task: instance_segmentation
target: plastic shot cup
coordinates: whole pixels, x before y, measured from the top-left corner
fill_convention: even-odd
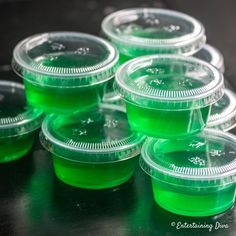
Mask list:
[[[40,137],[43,146],[52,153],[54,167],[56,175],[60,180],[69,185],[82,188],[91,189],[103,189],[117,186],[127,181],[133,174],[144,138],[145,137],[131,130],[127,120],[126,114],[123,109],[118,106],[108,105],[103,105],[99,108],[91,111],[68,116],[60,116],[53,115],[49,116],[44,120]]]
[[[140,162],[142,168],[147,174],[151,176],[152,188],[155,201],[163,208],[173,213],[188,216],[193,216],[200,217],[214,215],[224,212],[234,204],[236,183],[236,136],[214,129],[205,129],[202,133],[181,139],[173,140],[149,138],[143,145]]]
[[[174,55],[154,55],[150,56],[146,56],[134,59],[126,63],[119,68],[116,74],[116,88],[126,103],[126,107],[129,123],[133,129],[148,136],[162,138],[174,138],[200,132],[206,125],[209,114],[212,104],[219,100],[223,95],[223,75],[213,66],[197,58]]]
[[[225,89],[224,96],[214,104],[213,104],[211,109],[211,113],[208,120],[207,127],[209,128],[213,128],[225,131],[228,131],[232,129],[236,126],[236,95],[231,91],[227,89]]]
[[[129,60],[140,56],[154,54],[175,54],[192,55],[204,45],[206,40],[205,30],[202,24],[194,18],[188,15],[176,11],[154,8],[136,8],[132,9],[127,9],[115,12],[105,17],[102,23],[102,30],[104,35],[117,47],[120,54],[120,62],[121,64]]]
[[[193,55],[193,56],[203,60],[211,64],[221,71],[223,74],[225,70],[224,60],[223,56],[219,50],[212,46],[207,44],[205,44],[200,50]]]
[[[96,106],[101,102],[107,82],[114,76],[114,72],[117,66],[118,54],[116,50],[109,42],[94,36],[87,34],[71,32],[52,32],[32,36],[22,41],[14,48],[12,67],[24,80],[26,91],[27,100],[29,104],[35,107],[43,109],[46,113],[61,113],[61,114],[87,110],[94,106]]]
[[[13,161],[23,156],[29,152],[32,146],[34,139],[34,131],[40,127],[43,117],[43,113],[37,109],[26,106],[25,96],[24,92],[24,88],[21,84],[9,81],[0,81],[0,163]]]

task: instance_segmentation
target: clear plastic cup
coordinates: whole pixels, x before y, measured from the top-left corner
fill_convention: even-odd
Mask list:
[[[37,109],[26,106],[24,88],[21,84],[9,81],[0,81],[0,163],[12,161],[17,159],[23,156],[29,152],[32,146],[34,139],[34,131],[40,127],[43,117],[43,113]]]
[[[121,64],[133,58],[145,55],[156,54],[175,54],[192,55],[204,45],[206,40],[205,30],[202,24],[194,18],[188,15],[176,11],[154,8],[136,8],[132,9],[126,9],[115,12],[105,17],[102,23],[102,30],[106,37],[117,47],[120,54],[120,62]]]
[[[211,106],[223,96],[223,75],[213,66],[197,58],[174,55],[154,55],[150,56],[146,56],[134,59],[126,63],[119,68],[116,74],[116,88],[126,103],[126,107],[129,123],[133,129],[148,136],[166,138],[174,138],[200,132],[206,125]]]
[[[29,104],[35,107],[43,109],[46,113],[70,113],[78,111],[83,111],[97,105],[101,102],[106,85],[106,82],[112,78],[117,67],[118,55],[117,51],[109,42],[94,36],[88,34],[71,32],[52,32],[32,36],[22,41],[14,48],[12,67],[24,80],[26,91],[27,100]]]
[[[225,88],[224,95],[219,101],[212,105],[211,112],[211,113],[208,120],[207,125],[208,128],[213,128],[225,131],[228,131],[232,129],[236,126],[236,95],[231,91]]]
[[[202,133],[181,139],[171,140],[149,138],[143,145],[140,162],[142,168],[147,174],[151,176],[153,194],[156,202],[163,208],[173,213],[188,216],[193,216],[200,217],[214,215],[221,213],[227,210],[233,205],[235,200],[236,176],[236,136],[213,129],[205,129]]]
[[[65,183],[77,187],[91,189],[103,189],[117,186],[127,181],[133,174],[144,138],[145,137],[131,130],[127,120],[126,114],[123,109],[117,106],[109,105],[103,105],[97,110],[93,110],[89,112],[81,113],[69,116],[57,116],[55,115],[49,116],[44,120],[40,137],[42,143],[45,148],[52,153],[55,172],[58,178]]]
[[[223,74],[225,70],[224,60],[223,56],[219,50],[212,46],[208,44],[205,44],[200,50],[193,55],[193,56],[203,60],[210,63],[211,64],[221,71]]]

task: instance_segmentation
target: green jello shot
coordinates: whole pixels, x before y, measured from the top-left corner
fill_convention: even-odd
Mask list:
[[[27,106],[25,99],[24,88],[21,84],[9,81],[5,81],[1,80],[0,83],[0,163],[9,162],[17,159],[23,156],[29,152],[32,146],[34,139],[34,131],[40,127],[43,118],[43,114],[40,110]]]
[[[142,157],[139,162],[142,168],[151,178],[154,199],[161,207],[173,213],[186,216],[201,217],[219,214],[231,208],[235,201],[236,175],[236,136],[213,129],[205,129],[202,133],[184,138],[173,140],[148,138],[144,144],[142,150]]]
[[[27,101],[32,106],[43,110],[48,113],[57,113],[62,114],[88,110],[94,106],[98,106],[102,99],[106,87],[107,81],[114,77],[114,72],[117,68],[118,54],[116,50],[109,42],[94,36],[88,34],[72,32],[52,32],[32,36],[19,43],[14,49],[12,66],[14,70],[23,78],[26,90]]]
[[[173,54],[192,55],[204,45],[206,40],[205,30],[202,24],[194,18],[188,15],[176,11],[154,8],[136,8],[132,9],[126,9],[115,12],[105,17],[102,23],[102,30],[105,36],[117,47],[120,54],[120,62],[121,64],[133,58],[146,55],[155,54]]]
[[[193,56],[203,60],[211,64],[221,71],[223,74],[225,70],[224,60],[223,56],[219,50],[212,46],[208,44],[205,44],[200,50],[193,55]]]
[[[219,100],[223,95],[223,75],[214,67],[208,63],[196,58],[177,55],[153,55],[151,56],[146,56],[134,59],[126,63],[119,68],[116,74],[116,88],[120,95],[125,100],[128,118],[130,124],[133,129],[148,136],[160,138],[173,138],[185,136],[200,132],[206,125],[209,114],[212,104]]]
[[[228,131],[232,129],[236,126],[236,95],[231,91],[225,88],[224,95],[219,101],[212,105],[211,113],[209,117],[209,119],[207,125],[208,128],[213,128],[225,131]]]
[[[69,116],[55,115],[48,116],[43,123],[40,138],[44,147],[52,153],[53,162],[56,175],[60,180],[69,185],[81,188],[92,189],[104,189],[117,186],[127,181],[133,174],[141,147],[145,137],[131,130],[127,120],[126,114],[122,107],[107,104],[103,104],[101,107],[87,112],[75,114]]]

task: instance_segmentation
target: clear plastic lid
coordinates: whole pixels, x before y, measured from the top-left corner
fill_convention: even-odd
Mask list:
[[[227,131],[235,127],[236,125],[236,95],[231,91],[227,89],[225,89],[225,91],[224,95],[219,101],[212,105],[211,111],[211,115],[210,115],[208,120],[207,127],[212,128],[221,129],[219,130]]]
[[[186,187],[201,188],[223,186],[235,182],[236,178],[236,136],[213,129],[205,129],[202,133],[183,139],[174,140],[158,139],[149,138],[144,144],[141,153],[142,157],[140,163],[143,170],[152,177],[169,184]]]
[[[205,44],[198,52],[193,55],[193,56],[203,60],[210,63],[211,64],[221,71],[223,74],[225,69],[223,55],[221,54],[219,50],[218,50],[212,46],[207,44]]]
[[[21,135],[31,132],[35,130],[40,127],[44,116],[40,110],[27,106],[25,99],[24,88],[21,84],[9,81],[4,81],[0,80],[0,138],[4,138]]]
[[[116,88],[122,97],[126,100],[132,103],[149,108],[164,109],[173,109],[180,110],[184,109],[204,107],[214,103],[223,96],[223,88],[224,86],[222,73],[213,66],[208,63],[196,58],[177,55],[153,55],[151,56],[146,56],[134,59],[122,65],[118,70],[116,74]]]
[[[132,131],[128,123],[126,115],[122,107],[103,104],[100,108],[86,113],[81,113],[69,116],[59,116],[53,115],[49,116],[44,120],[40,137],[43,146],[53,154],[68,160],[89,163],[102,163],[120,161],[139,155],[144,136]]]
[[[191,55],[201,48],[206,41],[205,30],[202,24],[197,20],[190,16],[176,11],[154,8],[136,8],[132,9],[127,9],[115,12],[107,16],[102,23],[102,29],[104,33],[117,47],[120,52],[126,55],[131,56],[143,55],[160,53],[163,54],[178,54]]]
[[[47,86],[84,86],[91,85],[103,82],[111,78],[114,74],[117,67],[118,55],[117,50],[108,42],[100,38],[88,34],[72,32],[53,32],[49,33],[45,33],[32,36],[20,42],[15,48],[13,54],[13,69],[22,77],[32,82]]]

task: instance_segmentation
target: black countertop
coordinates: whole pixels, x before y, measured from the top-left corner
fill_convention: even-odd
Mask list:
[[[28,155],[14,162],[0,165],[0,235],[9,236],[74,235],[98,235],[104,236],[116,235],[121,236],[151,235],[165,236],[194,235],[236,236],[236,214],[235,207],[223,214],[214,217],[196,218],[184,217],[172,214],[162,209],[155,204],[152,195],[149,177],[138,168],[131,180],[118,188],[100,191],[93,191],[78,189],[65,185],[56,178],[53,171],[50,155],[44,151],[36,138],[33,149]],[[236,49],[236,32],[235,28],[236,18],[236,2],[232,0],[199,1],[179,0],[152,1],[96,0],[45,1],[33,0],[10,0],[6,1],[0,0],[0,79],[16,80],[20,81],[9,68],[13,46],[23,38],[35,33],[60,30],[68,30],[99,34],[101,20],[107,14],[115,10],[130,7],[142,6],[165,7],[182,11],[192,15],[202,21],[206,28],[209,42],[220,49],[225,57],[226,67],[225,77],[230,88],[236,88],[236,61],[235,57]],[[177,229],[178,222],[190,224],[205,225],[206,229]],[[219,224],[229,228],[215,229]],[[208,229],[212,226],[212,232]]]

